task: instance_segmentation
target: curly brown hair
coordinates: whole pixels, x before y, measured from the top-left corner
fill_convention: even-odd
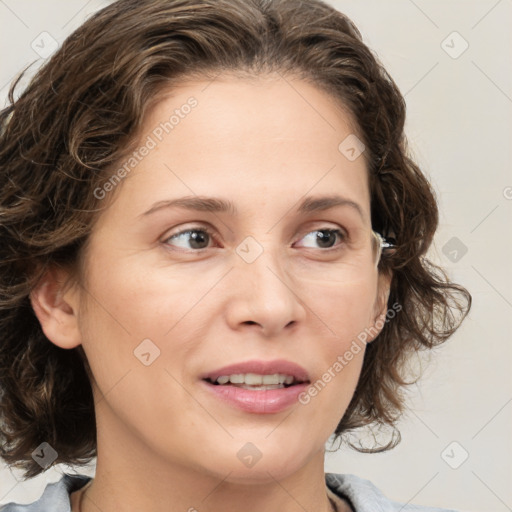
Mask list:
[[[112,169],[133,147],[146,111],[164,90],[188,76],[211,77],[224,71],[254,76],[269,71],[302,78],[327,92],[352,115],[366,149],[373,229],[392,239],[397,248],[383,254],[378,271],[393,274],[388,304],[399,303],[402,311],[384,326],[376,341],[367,345],[361,376],[353,397],[334,434],[339,439],[343,433],[371,424],[394,427],[404,408],[404,388],[407,384],[407,363],[412,353],[441,344],[453,334],[471,308],[471,296],[465,288],[450,281],[445,272],[425,257],[438,225],[437,201],[430,184],[409,155],[404,134],[405,102],[397,87],[372,51],[365,45],[357,28],[345,15],[319,0],[119,0],[97,12],[65,40],[59,50],[41,67],[16,101],[13,94],[21,76],[10,86],[8,105],[0,114],[0,455],[9,465],[22,468],[26,479],[44,471],[30,455],[45,440],[59,453],[55,463],[86,464],[96,455],[95,412],[88,365],[81,346],[66,351],[47,340],[32,309],[29,295],[49,268],[56,265],[77,270],[92,227],[108,201],[100,201],[94,192],[107,179]],[[382,451],[396,446],[396,439],[385,446],[363,451]]]

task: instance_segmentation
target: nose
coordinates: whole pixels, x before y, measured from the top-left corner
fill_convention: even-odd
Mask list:
[[[302,321],[306,314],[306,307],[303,301],[302,294],[296,280],[286,272],[286,263],[268,250],[264,250],[253,262],[249,262],[236,255],[235,268],[230,272],[229,295],[226,311],[228,323],[232,329],[237,330],[250,328],[258,331],[262,335],[268,338],[281,335],[283,330],[292,328]]]

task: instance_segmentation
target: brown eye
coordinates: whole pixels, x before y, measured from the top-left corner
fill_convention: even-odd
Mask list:
[[[321,229],[319,230],[314,230],[307,234],[302,240],[308,240],[309,243],[318,244],[317,248],[329,249],[335,246],[336,240],[337,238],[341,240],[341,244],[346,239],[345,234],[339,229]]]
[[[188,229],[177,233],[164,240],[167,245],[177,246],[174,244],[170,243],[170,241],[175,241],[179,243],[178,247],[188,250],[194,249],[199,250],[208,248],[208,242],[213,239],[213,235],[210,231],[203,228],[199,228],[195,229]]]

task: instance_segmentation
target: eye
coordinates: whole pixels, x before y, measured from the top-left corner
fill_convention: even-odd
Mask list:
[[[213,234],[210,230],[203,228],[192,228],[177,233],[165,239],[163,243],[170,245],[177,245],[169,243],[174,240],[182,244],[180,247],[187,250],[194,249],[199,250],[208,248],[208,241],[214,238]]]
[[[346,236],[342,230],[338,229],[333,229],[327,228],[325,229],[320,229],[314,230],[308,233],[302,240],[308,240],[309,242],[314,244],[317,243],[320,245],[320,248],[329,249],[333,247],[336,241],[337,236],[341,241],[340,246],[346,240]]]

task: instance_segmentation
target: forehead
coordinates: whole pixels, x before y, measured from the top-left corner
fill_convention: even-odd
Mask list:
[[[143,123],[142,135],[163,128],[162,136],[170,135],[165,141],[172,144],[176,137],[192,129],[196,132],[202,129],[207,138],[194,141],[199,145],[222,141],[225,146],[229,140],[240,149],[239,140],[233,139],[234,133],[251,136],[244,139],[242,147],[248,150],[264,141],[272,144],[278,142],[285,143],[311,139],[316,136],[324,137],[326,143],[318,149],[323,150],[334,142],[335,150],[338,146],[337,141],[342,134],[355,134],[359,129],[353,117],[338,99],[304,80],[276,74],[244,78],[227,75],[221,75],[209,80],[184,80],[167,91],[163,89],[154,99]],[[184,122],[189,114],[193,114],[188,122]],[[190,103],[196,103],[193,108],[188,107]]]
[[[130,171],[123,188],[124,199],[139,210],[148,205],[148,201],[167,200],[186,195],[219,196],[230,197],[243,208],[250,199],[260,205],[278,199],[280,203],[299,200],[307,195],[321,195],[338,193],[358,201],[369,216],[369,197],[367,171],[363,153],[358,159],[349,159],[340,149],[342,142],[355,135],[356,127],[351,117],[334,98],[305,81],[275,75],[250,79],[222,76],[210,81],[184,81],[163,92],[147,113],[140,131],[139,147],[152,146]]]

